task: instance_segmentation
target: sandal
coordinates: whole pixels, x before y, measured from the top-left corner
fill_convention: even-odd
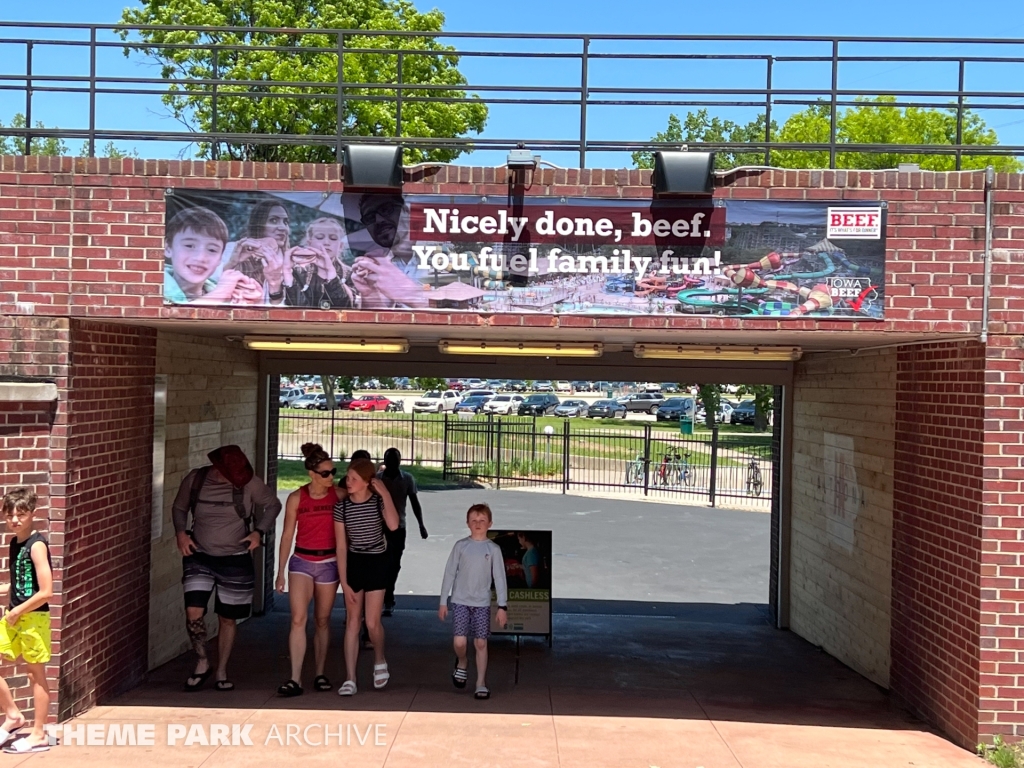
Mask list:
[[[301,695],[303,692],[303,688],[294,680],[290,679],[276,689],[279,696],[286,697],[292,697]]]
[[[328,678],[324,675],[318,675],[314,681],[314,690],[321,692],[325,692],[331,690],[333,686],[331,684]]]
[[[226,680],[219,680],[215,682],[215,690],[225,692],[234,690],[235,686],[230,680],[224,679]]]
[[[31,744],[25,736],[14,741],[10,746],[4,747],[3,752],[9,754],[24,754],[44,752],[50,749],[49,744]]]
[[[454,686],[458,689],[463,689],[466,687],[468,678],[468,668],[462,668],[458,667],[458,662],[456,662],[455,668],[452,674],[452,681]]]
[[[354,696],[357,692],[357,687],[355,681],[347,680],[341,686],[338,691],[339,696]]]
[[[478,686],[475,691],[474,697],[481,700],[490,698],[490,693],[489,689],[485,686]]]
[[[390,677],[387,662],[382,662],[374,665],[373,674],[373,680],[374,688],[379,690],[384,688],[388,684]]]
[[[212,667],[203,673],[193,673],[186,681],[184,685],[184,690],[190,692],[196,691],[203,687],[206,681],[213,673],[213,669]]]

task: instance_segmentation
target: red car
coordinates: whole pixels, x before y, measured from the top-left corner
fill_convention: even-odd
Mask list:
[[[349,403],[348,409],[354,411],[383,411],[387,409],[391,402],[388,398],[378,395],[363,395]]]

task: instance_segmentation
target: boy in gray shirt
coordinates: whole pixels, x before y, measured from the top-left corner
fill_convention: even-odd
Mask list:
[[[485,683],[488,654],[487,639],[490,634],[490,609],[492,580],[498,603],[496,621],[502,627],[507,626],[507,585],[503,558],[500,548],[486,536],[492,525],[492,512],[487,504],[477,504],[470,507],[467,513],[467,523],[472,535],[456,542],[447,563],[440,596],[439,618],[444,622],[448,613],[447,601],[450,593],[452,604],[454,650],[457,657],[451,680],[457,689],[465,688],[468,678],[468,637],[473,636],[476,656],[477,676],[475,699],[487,699],[491,695]]]

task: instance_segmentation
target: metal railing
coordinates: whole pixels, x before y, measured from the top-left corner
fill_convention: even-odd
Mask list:
[[[893,152],[954,155],[957,169],[965,156],[1024,155],[1024,144],[981,145],[964,143],[965,120],[972,110],[997,110],[1015,115],[1024,109],[1024,87],[1011,71],[1024,62],[1024,40],[797,36],[523,34],[213,27],[137,27],[118,25],[0,22],[0,50],[19,50],[24,67],[7,64],[0,73],[0,93],[11,94],[26,118],[25,128],[2,128],[3,135],[21,137],[29,155],[37,138],[85,139],[89,156],[95,154],[99,140],[196,142],[211,147],[284,145],[326,148],[336,160],[349,137],[349,113],[355,103],[385,103],[394,128],[359,140],[402,143],[416,149],[509,149],[523,142],[532,150],[578,152],[579,166],[585,168],[588,153],[649,151],[677,146],[627,137],[596,139],[589,135],[595,109],[648,107],[750,109],[766,120],[763,141],[691,143],[691,148],[758,153],[769,166],[775,151],[827,152],[830,167],[836,167],[837,154]],[[514,105],[578,110],[578,129],[573,136],[511,135],[501,128],[494,135],[442,137],[419,135],[403,116],[403,106],[423,103]],[[955,116],[955,135],[948,144],[845,143],[837,133],[838,109],[859,104],[861,97],[892,97],[896,100],[876,107],[950,109]],[[510,84],[500,81],[435,84],[412,81],[410,62],[419,57],[447,57],[460,65],[499,56],[512,62],[569,62],[575,71],[565,84]],[[279,99],[326,102],[338,121],[328,129],[307,133],[222,131],[225,101]],[[186,124],[166,130],[128,128],[98,119],[98,99],[109,96],[200,98],[210,113],[207,127]],[[337,76],[330,81],[307,81],[230,79],[221,64],[232,56],[256,51],[334,57]],[[100,59],[110,49],[144,57],[152,51],[202,52],[207,77],[128,76],[101,72]],[[922,64],[950,74],[948,87],[912,89],[895,85],[897,78],[878,88],[844,87],[840,73],[851,66],[881,62],[897,64],[895,69]],[[749,82],[736,86],[698,80],[696,85],[652,86],[650,73],[679,62],[751,66]],[[807,143],[781,142],[772,135],[771,124],[780,111],[813,105],[827,106],[830,124],[828,140]],[[89,101],[85,126],[36,128],[34,101],[43,94],[82,95]],[[395,75],[384,82],[346,80],[344,63],[352,56],[393,56]],[[827,67],[829,75],[819,87],[788,86],[778,70],[793,65]],[[967,88],[970,77],[1003,66],[1010,88]],[[40,70],[40,51],[86,51],[88,67],[72,62],[73,56]],[[193,42],[144,42],[143,35],[168,32],[195,33]],[[621,83],[632,65],[643,65],[634,82]],[[134,111],[119,109],[120,120]],[[719,50],[740,45],[743,52]]]

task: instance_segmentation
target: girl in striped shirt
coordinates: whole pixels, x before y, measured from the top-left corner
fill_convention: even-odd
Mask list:
[[[367,630],[374,648],[375,660],[373,674],[374,687],[380,689],[386,686],[390,677],[384,654],[384,632],[381,621],[385,591],[389,582],[391,562],[384,533],[384,526],[393,531],[399,527],[399,516],[386,486],[376,475],[376,469],[369,459],[355,459],[349,466],[345,479],[345,490],[338,490],[341,498],[334,508],[338,565],[346,606],[346,625],[344,645],[347,678],[339,690],[339,695],[350,696],[356,694],[356,666],[359,650],[359,635],[364,613]]]

